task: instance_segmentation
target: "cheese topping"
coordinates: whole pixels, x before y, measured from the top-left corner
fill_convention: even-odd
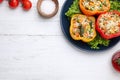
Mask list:
[[[99,21],[99,26],[102,31],[103,29],[103,32],[107,35],[113,34],[119,32],[120,32],[120,16],[118,14],[112,13],[107,13],[103,15],[102,15]]]
[[[107,3],[106,0],[83,0],[83,1],[82,5],[87,9],[93,11],[93,10],[104,11],[105,9],[106,8],[107,8],[108,1]]]

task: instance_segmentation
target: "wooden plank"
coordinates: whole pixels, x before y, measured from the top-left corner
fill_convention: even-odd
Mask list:
[[[0,12],[1,10],[0,15],[1,13],[0,18],[0,34],[24,34],[39,35],[63,35],[61,34],[60,21],[60,17],[59,17],[62,4],[65,1],[63,0],[59,0],[60,7],[58,12],[57,15],[50,19],[44,19],[41,17],[39,15],[37,11],[36,6],[37,0],[30,0],[33,2],[33,6],[31,10],[29,11],[23,11],[21,7],[21,5],[19,5],[19,7],[13,10],[14,9],[10,9],[7,3],[7,1],[4,1],[0,6]]]
[[[5,36],[0,36],[0,80],[74,80],[74,79],[78,80],[82,79],[87,80],[112,80],[118,80],[120,79],[120,75],[116,76],[117,74],[112,68],[110,61],[111,61],[111,57],[113,53],[110,53],[116,51],[116,49],[119,45],[120,44],[117,45],[113,48],[107,51],[101,52],[88,52],[80,50],[74,47],[65,40],[63,36],[21,36],[13,36],[3,35]]]

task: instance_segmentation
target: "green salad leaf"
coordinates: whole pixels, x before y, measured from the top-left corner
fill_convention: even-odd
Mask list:
[[[97,32],[97,35],[94,40],[91,40],[93,41],[86,43],[93,49],[100,49],[99,45],[105,46],[109,46],[110,40],[107,40],[103,39]],[[71,18],[73,14],[80,13],[81,13],[80,9],[79,8],[79,3],[78,5],[79,0],[73,0],[73,4],[71,5],[69,9],[65,14],[68,18]],[[120,11],[120,1],[118,0],[110,0],[110,4],[111,4],[110,10],[116,10]]]
[[[120,11],[120,1],[118,0],[110,0],[110,4],[111,4],[110,10],[116,10]]]
[[[94,40],[93,40],[90,42],[88,42],[88,45],[90,45],[92,49],[100,49],[99,45],[108,46],[110,41],[111,40],[107,40],[103,39],[97,32],[97,35]]]
[[[79,8],[79,3],[78,5],[79,0],[74,0],[72,5],[71,5],[69,9],[65,14],[66,16],[71,17],[72,17],[72,15],[77,13],[81,13],[80,9]]]

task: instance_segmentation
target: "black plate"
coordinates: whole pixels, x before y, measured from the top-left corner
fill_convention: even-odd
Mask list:
[[[68,40],[70,42],[74,45],[80,49],[88,50],[93,51],[95,51],[95,49],[91,49],[89,45],[88,44],[81,41],[76,41],[72,39],[69,33],[70,20],[69,22],[67,15],[66,17],[65,13],[69,8],[73,2],[73,0],[66,0],[62,8],[60,16],[60,20],[61,28],[65,36]],[[108,49],[112,47],[119,42],[120,38],[120,37],[118,37],[113,39],[112,39],[109,45],[110,46],[105,47],[107,46],[98,46],[101,48],[96,51],[99,51]]]

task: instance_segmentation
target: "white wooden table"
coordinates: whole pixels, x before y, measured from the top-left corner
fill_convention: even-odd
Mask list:
[[[61,8],[65,0],[59,0],[60,7],[58,12],[57,15],[50,19],[45,19],[41,18],[37,12],[36,6],[37,0],[31,0],[33,4],[33,6],[31,10],[26,12],[22,10],[21,5],[16,9],[10,9],[8,6],[7,1],[5,1],[1,4],[0,5],[0,80],[120,80],[120,73],[117,72],[112,68],[111,63],[111,58],[114,52],[115,52],[120,49],[120,42],[111,49],[101,52],[89,52],[81,50],[78,49],[69,43],[65,38],[61,30],[60,23],[60,14]]]

